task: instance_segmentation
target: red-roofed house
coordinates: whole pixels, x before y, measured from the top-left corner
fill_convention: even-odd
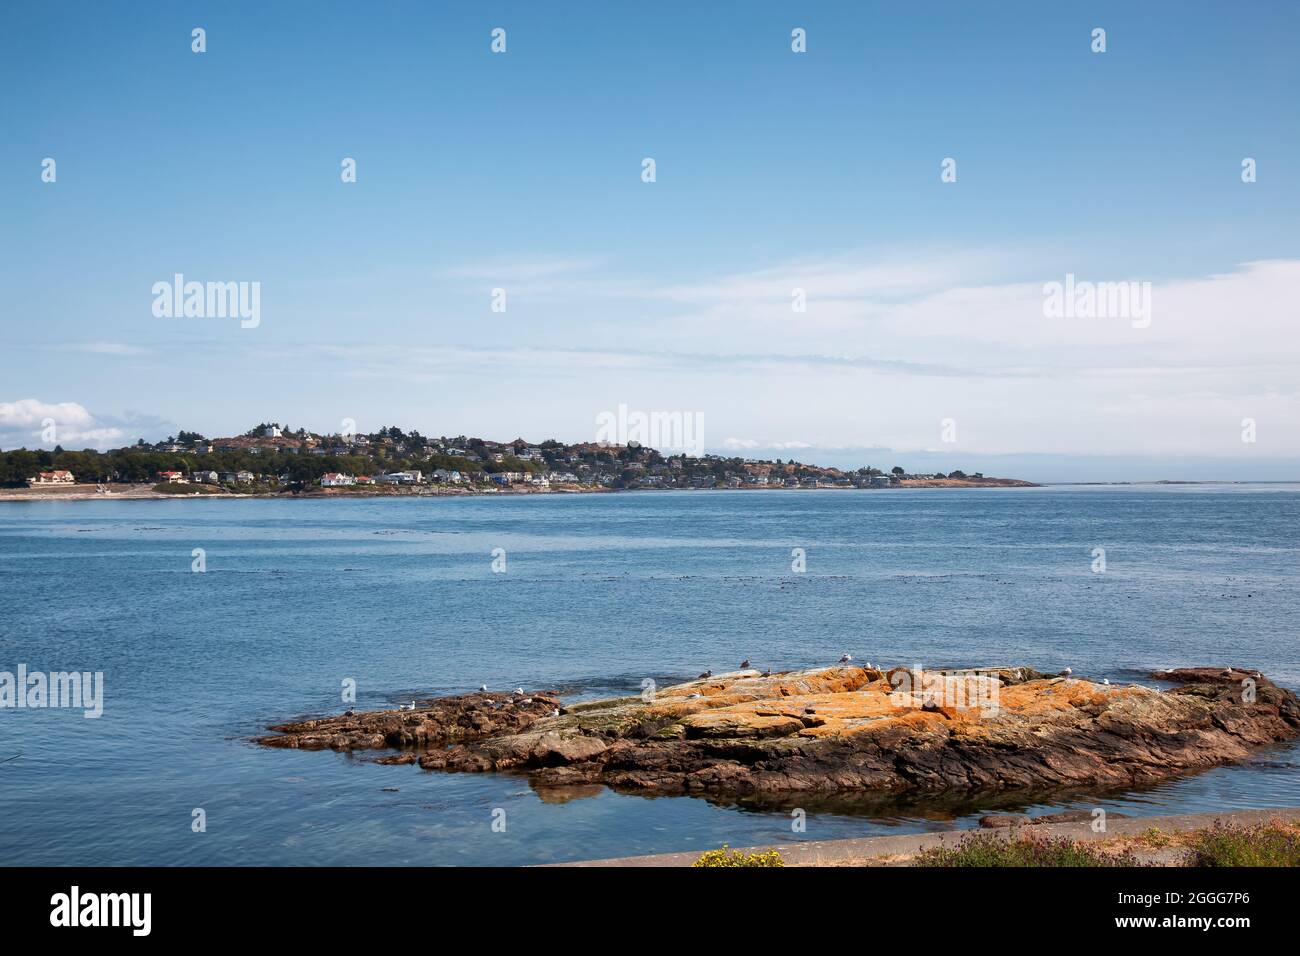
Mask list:
[[[57,470],[48,472],[41,472],[35,477],[27,479],[29,486],[45,485],[50,484],[72,484],[76,482],[73,475],[70,471],[64,470]]]

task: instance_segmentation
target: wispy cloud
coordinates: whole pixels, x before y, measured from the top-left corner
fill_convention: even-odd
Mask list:
[[[1151,323],[1142,329],[1125,319],[1058,319],[1043,314],[1043,283],[1063,278],[1046,272],[1032,281],[977,281],[970,274],[1008,272],[1010,265],[985,270],[979,253],[931,266],[834,260],[754,270],[695,283],[640,284],[645,300],[620,300],[636,284],[600,279],[607,269],[551,266],[549,283],[608,292],[580,321],[570,320],[567,302],[522,322],[514,311],[495,323],[466,321],[459,309],[422,326],[435,332],[418,341],[376,338],[354,343],[260,338],[201,342],[177,339],[146,344],[161,359],[150,372],[151,394],[169,396],[160,409],[214,435],[273,415],[333,429],[340,417],[408,422],[424,430],[587,439],[596,413],[626,401],[631,407],[684,409],[704,413],[713,446],[745,452],[838,448],[935,449],[955,453],[1300,455],[1300,337],[1296,336],[1300,260],[1253,261],[1209,275],[1153,282]],[[826,279],[824,287],[808,282],[808,312],[793,311],[785,285],[795,273]],[[285,368],[332,384],[307,398],[285,380]],[[1258,444],[1241,442],[1245,418],[1258,421]],[[940,430],[947,418],[957,424],[951,449]],[[116,398],[75,393],[90,408]],[[1140,277],[1081,274],[1080,279],[1108,282]],[[96,425],[69,423],[88,434]],[[100,415],[98,428],[118,427]]]
[[[150,354],[150,350],[143,347],[116,342],[99,341],[99,342],[75,343],[58,347],[62,350],[101,355],[124,356],[141,356]]]
[[[585,258],[565,258],[539,257],[530,259],[483,261],[452,266],[438,270],[435,275],[448,279],[466,279],[480,281],[504,282],[536,280],[587,272],[601,265],[601,260]]]

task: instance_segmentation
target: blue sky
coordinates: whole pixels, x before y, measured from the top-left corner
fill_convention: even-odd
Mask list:
[[[0,446],[39,445],[39,420],[49,410],[87,445],[190,428],[221,436],[269,417],[321,430],[398,423],[433,433],[590,440],[598,413],[618,407],[700,412],[710,449],[837,463],[977,467],[1041,478],[1300,477],[1300,337],[1296,336],[1300,206],[1300,7],[1290,3],[988,4],[228,3],[8,4],[0,15],[0,176],[4,357],[0,362]],[[1151,327],[1106,318],[1055,324],[1041,315],[1042,285],[1065,277],[1153,284]],[[150,287],[178,272],[193,280],[260,282],[261,323],[154,317]],[[507,30],[507,53],[490,53],[492,28]],[[807,53],[790,51],[792,28],[807,29]],[[357,160],[357,183],[340,182],[342,158]],[[208,52],[192,53],[190,31],[206,28]],[[1257,160],[1258,182],[1241,182],[1242,158]],[[957,160],[957,182],[939,181],[943,158]],[[506,313],[490,311],[491,289],[507,290]],[[1090,51],[1092,28],[1106,29],[1106,53]],[[656,159],[657,182],[641,182],[642,158]],[[43,158],[57,160],[57,182],[41,182]],[[792,288],[806,289],[807,312],[790,309]],[[1244,418],[1258,422],[1256,442],[1240,441]],[[954,420],[957,441],[941,442],[941,420]]]

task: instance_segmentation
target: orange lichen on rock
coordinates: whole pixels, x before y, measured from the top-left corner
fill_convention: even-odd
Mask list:
[[[874,669],[842,666],[765,676],[754,670],[715,675],[634,697],[561,706],[554,696],[481,694],[431,700],[414,712],[386,711],[304,721],[272,728],[280,733],[257,741],[270,746],[401,749],[384,762],[417,762],[426,769],[457,771],[519,770],[546,786],[603,784],[623,790],[652,793],[756,794],[927,791],[1130,785],[1243,758],[1250,748],[1300,734],[1300,701],[1256,672],[1195,669],[1159,675],[1185,684],[1166,693],[1139,686],[1114,687],[1068,676],[1049,676],[1022,667],[967,670]],[[1254,689],[1247,696],[1240,687],[1248,679]]]

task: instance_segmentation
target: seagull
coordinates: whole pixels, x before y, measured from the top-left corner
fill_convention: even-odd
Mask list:
[[[840,664],[844,664],[848,663],[852,661],[852,655],[848,653],[844,653],[841,657],[839,661]]]
[[[1072,668],[1067,666],[1061,673],[1062,676],[1069,677],[1072,673]]]
[[[712,677],[712,670],[707,670],[700,674],[697,679],[707,679]]]
[[[355,716],[355,712],[352,710],[347,710],[344,715],[344,716],[349,717]]]
[[[745,660],[741,662],[740,667],[741,670],[749,669],[751,665],[749,659],[745,659]]]
[[[400,708],[403,710],[410,711],[414,711],[416,708],[415,702],[412,700],[408,705],[404,705]]]
[[[560,716],[560,712],[559,709],[553,709],[549,716],[554,718]]]
[[[1110,683],[1109,679],[1107,679],[1103,678],[1102,683],[1104,685],[1110,685]]]
[[[488,692],[488,688],[486,684],[480,686],[479,690],[482,694]]]
[[[524,693],[523,687],[517,687],[514,694],[522,696]]]
[[[1225,669],[1223,672],[1223,676],[1229,677],[1233,675],[1231,669]]]
[[[687,699],[693,699],[700,698],[702,695],[698,693],[693,693],[688,695],[687,694]]]
[[[772,675],[772,670],[769,665],[764,674],[765,677],[771,677]]]

